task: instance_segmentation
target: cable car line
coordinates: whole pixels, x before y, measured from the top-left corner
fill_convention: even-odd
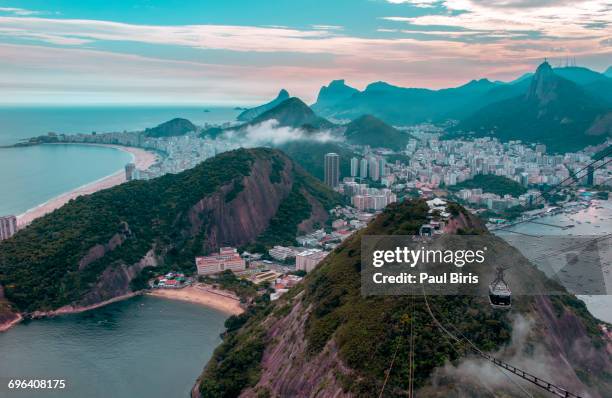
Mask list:
[[[458,343],[467,343],[470,347],[474,351],[483,358],[491,362],[498,367],[505,369],[541,388],[561,398],[583,398],[578,395],[570,392],[564,388],[544,380],[525,371],[508,364],[482,351],[470,340],[461,333],[462,337],[461,339],[447,329],[435,316],[432,311],[427,299],[427,296],[423,287],[423,295],[427,309],[431,318],[442,331],[447,334],[450,338]]]

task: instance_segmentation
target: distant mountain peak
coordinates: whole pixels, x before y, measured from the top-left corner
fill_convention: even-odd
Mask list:
[[[317,129],[320,128],[330,128],[334,125],[323,118],[317,116],[311,108],[300,99],[296,97],[290,97],[271,109],[268,110],[251,120],[250,124],[258,124],[268,120],[277,120],[280,126],[287,126],[297,128],[305,127]]]
[[[315,104],[313,104],[313,108],[316,112],[320,112],[326,109],[344,101],[350,98],[355,94],[360,92],[358,90],[345,84],[345,79],[338,79],[330,82],[328,86],[321,87]]]
[[[536,70],[536,73],[552,72],[552,68],[550,64],[549,64],[547,60],[546,60],[540,64]]]
[[[557,98],[556,90],[561,81],[571,83],[557,76],[548,62],[545,61],[539,65],[534,76],[532,78],[531,84],[526,96],[527,100],[536,100],[543,104],[545,104]]]
[[[286,100],[290,98],[289,92],[285,89],[281,89],[278,94],[276,98],[269,102],[260,106],[248,109],[238,115],[237,120],[247,122],[254,119],[265,112],[273,108],[281,103]]]

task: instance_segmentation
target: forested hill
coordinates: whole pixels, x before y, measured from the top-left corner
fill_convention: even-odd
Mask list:
[[[489,174],[481,175],[483,174],[478,174],[472,179],[464,181],[449,188],[455,191],[462,189],[472,189],[479,188],[483,190],[483,192],[492,193],[502,196],[508,194],[512,196],[517,197],[525,193],[527,189],[517,182],[506,177]]]
[[[404,397],[408,395],[410,353],[409,330],[414,332],[414,392],[417,397],[524,397],[525,393],[477,357],[465,345],[453,343],[433,321],[422,296],[365,296],[361,294],[361,237],[367,235],[414,235],[423,223],[427,223],[428,207],[424,201],[405,201],[389,206],[363,230],[346,240],[297,286],[273,303],[255,308],[227,322],[228,331],[192,391],[192,397],[379,397]],[[612,361],[605,349],[605,337],[583,303],[570,295],[515,297],[511,310],[494,310],[486,297],[468,296],[430,296],[429,305],[446,325],[450,324],[484,350],[570,389],[591,397],[604,397],[611,389]],[[453,215],[453,230],[458,233],[475,232],[491,239],[488,249],[493,258],[512,259],[515,280],[509,281],[513,286],[535,282],[549,283],[544,274],[537,270],[517,251],[498,238],[487,234],[478,220],[457,204],[448,208]],[[493,394],[485,376],[492,374],[496,381]],[[541,391],[532,391],[534,396],[542,395]]]
[[[68,305],[90,305],[131,291],[140,272],[148,266],[168,266],[194,271],[194,256],[206,253],[223,245],[243,245],[256,242],[267,244],[270,236],[282,242],[291,243],[300,227],[326,222],[326,210],[339,201],[337,195],[304,171],[280,151],[260,148],[227,152],[210,159],[192,169],[174,175],[170,174],[148,181],[134,181],[76,199],[50,214],[38,219],[10,239],[0,242],[0,283],[8,300],[22,312],[56,309]]]

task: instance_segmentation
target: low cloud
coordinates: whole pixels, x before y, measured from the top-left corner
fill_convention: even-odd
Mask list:
[[[279,146],[289,142],[304,140],[322,142],[340,141],[340,138],[328,130],[313,132],[309,132],[299,128],[280,126],[277,120],[272,119],[261,123],[236,130],[230,130],[224,134],[224,139],[233,141],[243,147],[272,146]]]
[[[565,359],[560,358],[549,351],[543,345],[534,343],[532,337],[536,326],[534,320],[517,314],[513,320],[511,344],[493,353],[493,356],[533,375],[568,388],[584,396],[591,396],[582,390],[583,386]],[[541,390],[532,388],[532,384],[480,357],[470,357],[459,362],[456,366],[447,362],[444,367],[437,369],[432,376],[432,386],[435,388],[449,385],[458,380],[467,382],[455,385],[456,388],[465,389],[466,393],[482,387],[495,395],[504,395],[500,390],[519,396],[525,396],[524,390],[534,393]]]

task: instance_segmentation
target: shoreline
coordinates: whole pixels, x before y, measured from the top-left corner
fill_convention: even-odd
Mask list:
[[[0,333],[8,331],[11,328],[19,323],[24,319],[22,315],[19,313],[17,313],[15,318],[3,323],[0,323]]]
[[[241,305],[240,300],[230,293],[222,290],[216,292],[211,289],[198,286],[189,286],[184,288],[170,289],[159,288],[148,291],[146,294],[153,297],[188,302],[204,306],[209,308],[214,309],[229,315],[238,315],[244,312],[244,308]]]
[[[164,299],[187,302],[203,306],[215,310],[219,311],[229,316],[234,315],[238,315],[244,312],[239,300],[232,293],[221,290],[216,292],[209,288],[194,286],[189,286],[181,289],[164,289],[142,290],[125,294],[94,304],[86,306],[76,306],[69,305],[50,311],[35,311],[28,318],[33,320],[73,314],[81,313],[96,309],[118,302],[126,300],[143,295]],[[26,319],[21,313],[16,313],[16,317],[6,322],[0,324],[0,333],[5,332]]]
[[[71,200],[83,195],[88,195],[104,189],[110,188],[126,181],[123,168],[109,175],[81,186],[52,198],[45,202],[22,213],[17,216],[17,228],[20,229],[24,228],[37,218],[41,217],[61,207]],[[137,168],[141,170],[146,170],[158,161],[159,157],[156,153],[140,148],[111,144],[81,143],[65,143],[68,145],[83,145],[98,146],[112,148],[128,153],[132,156],[132,162],[135,163]]]

